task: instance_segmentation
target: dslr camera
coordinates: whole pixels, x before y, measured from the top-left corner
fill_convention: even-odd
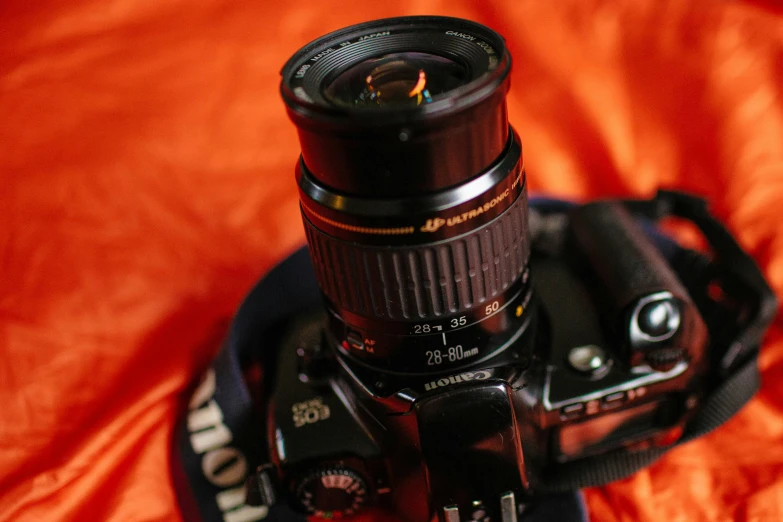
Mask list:
[[[327,518],[347,517],[373,505],[413,522],[515,521],[539,495],[606,483],[626,476],[651,463],[669,449],[721,425],[751,397],[758,385],[756,354],[764,332],[775,313],[776,301],[759,270],[698,197],[663,190],[649,200],[610,200],[579,204],[529,199],[520,137],[508,123],[506,101],[512,60],[501,36],[480,24],[458,19],[426,16],[379,20],[336,31],[311,43],[294,55],[282,70],[281,94],[300,137],[302,154],[296,169],[304,227],[324,306],[291,320],[279,348],[267,418],[270,460],[248,478],[247,503],[257,505],[285,503],[302,512]],[[706,247],[698,250],[681,247],[661,225],[663,221],[700,230]]]

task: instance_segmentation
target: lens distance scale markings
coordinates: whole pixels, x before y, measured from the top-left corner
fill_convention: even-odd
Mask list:
[[[354,326],[348,327],[336,313],[329,314],[335,331],[345,331],[344,337],[336,340],[339,348],[344,354],[382,370],[392,373],[414,374],[455,369],[473,364],[493,354],[509,342],[509,333],[520,329],[528,319],[527,311],[532,295],[528,282],[529,276],[527,270],[522,278],[502,295],[462,314],[424,323],[417,323],[394,321],[371,321],[355,316],[347,317],[347,322]]]

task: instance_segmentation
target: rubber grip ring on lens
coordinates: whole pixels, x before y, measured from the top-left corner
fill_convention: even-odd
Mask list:
[[[436,243],[399,247],[361,245],[335,238],[320,231],[305,217],[305,229],[317,278],[324,294],[337,308],[368,318],[404,320],[427,320],[464,312],[500,296],[521,276],[528,264],[530,249],[527,194],[523,191],[514,203],[502,214],[489,223],[463,235]]]

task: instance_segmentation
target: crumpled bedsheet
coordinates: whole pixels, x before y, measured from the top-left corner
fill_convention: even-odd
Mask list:
[[[777,1],[659,1],[611,2],[588,0],[473,2],[467,0],[378,2],[183,1],[27,2],[9,0],[0,4],[0,513],[0,521],[181,521],[168,468],[172,430],[186,393],[218,349],[231,316],[255,281],[304,242],[293,175],[299,144],[278,95],[279,68],[296,49],[317,36],[351,23],[401,14],[446,14],[482,21],[505,35],[514,58],[509,117],[522,137],[530,192],[584,200],[612,196],[650,196],[660,185],[702,194],[760,265],[779,296],[783,290],[783,8]],[[762,349],[763,389],[733,420],[704,438],[674,450],[650,468],[620,482],[585,492],[592,521],[783,521],[783,337],[779,315]]]

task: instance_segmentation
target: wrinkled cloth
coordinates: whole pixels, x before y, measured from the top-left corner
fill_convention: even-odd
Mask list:
[[[477,20],[504,34],[514,58],[509,117],[522,138],[530,192],[583,200],[606,196],[650,196],[660,185],[701,194],[758,262],[778,295],[783,295],[783,8],[775,1],[608,2],[592,0],[473,2],[462,0],[419,2],[182,2],[8,1],[0,5],[0,344],[0,521],[182,521],[168,467],[173,426],[190,389],[216,353],[234,311],[257,279],[304,242],[293,172],[299,144],[278,95],[279,68],[294,51],[317,36],[351,23],[404,14],[444,14]],[[762,391],[732,420],[708,436],[674,450],[656,464],[626,480],[585,492],[593,521],[783,521],[783,334],[779,315],[761,351]]]

